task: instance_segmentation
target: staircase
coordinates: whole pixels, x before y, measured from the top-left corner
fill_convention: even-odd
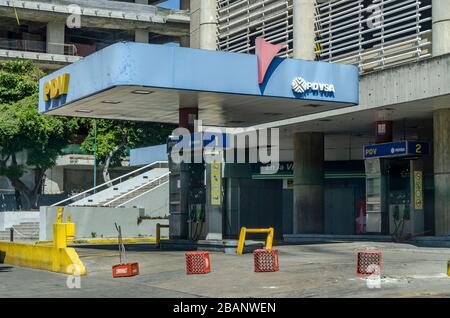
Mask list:
[[[39,222],[24,222],[17,225],[15,225],[11,228],[14,228],[14,241],[31,240],[38,240],[39,238]],[[4,231],[0,231],[0,241],[9,241],[10,239],[10,228],[8,228]]]
[[[115,196],[109,200],[107,200],[100,202],[100,206],[115,207],[120,207],[132,200],[144,194],[149,192],[155,188],[168,182],[169,182],[169,174],[167,170],[162,176],[156,179],[151,180],[148,182],[136,187],[128,192],[123,194],[119,194]]]
[[[167,166],[167,162],[157,162],[136,170],[132,172],[91,189],[55,204],[52,206],[59,206],[66,205],[80,207],[84,207],[88,206],[95,207],[110,207],[114,208],[121,207],[136,198],[150,192],[157,187],[169,182],[169,170]]]

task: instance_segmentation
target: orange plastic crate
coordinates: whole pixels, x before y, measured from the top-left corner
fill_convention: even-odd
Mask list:
[[[129,277],[139,275],[139,264],[137,263],[130,263],[128,264],[119,264],[112,267],[112,274],[114,278]]]
[[[382,259],[382,252],[378,251],[357,251],[356,268],[356,273],[358,276],[362,276],[381,275]]]
[[[211,270],[210,265],[210,257],[208,252],[188,252],[185,254],[186,258],[186,272],[188,275],[199,274],[206,274],[210,273]]]
[[[279,266],[278,249],[258,249],[253,252],[254,260],[254,272],[275,272],[279,271]]]

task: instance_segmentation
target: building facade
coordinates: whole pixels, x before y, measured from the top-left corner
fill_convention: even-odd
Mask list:
[[[120,75],[121,82],[94,83],[78,86],[74,84],[65,101],[40,102],[40,112],[56,115],[151,120],[178,123],[182,127],[194,132],[193,118],[203,119],[204,125],[237,128],[279,129],[280,170],[268,177],[258,163],[233,164],[227,161],[223,166],[172,166],[170,221],[172,238],[205,238],[213,240],[237,236],[241,227],[274,227],[278,237],[293,238],[299,235],[340,234],[344,235],[365,234],[392,235],[398,238],[414,236],[450,234],[450,163],[448,154],[450,147],[450,41],[449,2],[445,0],[337,0],[333,1],[291,0],[246,1],[242,0],[193,0],[189,2],[190,18],[190,42],[181,45],[202,50],[147,47],[125,45],[103,50],[102,56],[119,64],[97,70],[97,77],[106,78],[125,62],[117,57],[126,56],[129,73]],[[257,46],[258,38],[284,47],[279,50],[279,58],[274,59],[265,81],[258,83],[259,59],[267,52]],[[314,84],[331,83],[336,86],[335,94],[300,94]],[[169,69],[151,64],[153,74],[148,73],[149,65],[140,64],[143,56],[151,55],[167,62]],[[63,71],[82,78],[87,66],[76,63]],[[148,87],[144,96],[136,96],[136,86]],[[40,86],[60,75],[61,71],[43,79]],[[295,88],[292,81],[296,79],[302,89]],[[114,103],[104,106],[105,96]],[[120,85],[128,86],[118,93]],[[97,63],[93,56],[89,63]]]
[[[254,54],[256,38],[261,37],[274,44],[287,45],[279,53],[280,57],[294,58],[357,65],[360,71],[360,105],[331,111],[320,111],[320,107],[311,115],[281,120],[275,118],[259,128],[280,128],[281,142],[281,160],[292,165],[287,178],[286,173],[269,180],[242,167],[229,170],[230,178],[226,178],[228,193],[225,219],[229,234],[236,236],[241,226],[258,226],[274,224],[285,234],[357,234],[370,233],[404,235],[448,235],[450,231],[450,212],[448,206],[450,199],[450,162],[447,157],[450,138],[448,130],[450,111],[447,80],[450,58],[449,42],[450,30],[448,1],[436,0],[340,0],[332,1],[322,0],[212,1],[191,1],[203,15],[216,20],[216,24],[208,23],[207,19],[191,22],[191,29],[198,30],[195,36],[201,39],[190,43],[205,49]],[[402,140],[423,141],[427,147],[426,154],[397,156],[392,154],[369,157],[367,145],[380,144],[393,148],[391,143]],[[245,199],[237,195],[243,191],[247,194]],[[376,146],[376,152],[384,146]]]
[[[122,41],[178,45],[189,38],[189,13],[185,10],[175,10],[167,9],[157,6],[164,1],[140,0],[133,1],[85,0],[58,1],[42,0],[14,1],[0,0],[0,61],[18,58],[31,60],[48,72],[53,71],[77,61],[115,43]],[[94,161],[92,156],[82,152],[79,145],[82,140],[74,140],[57,161],[56,166],[47,172],[42,193],[48,195],[40,204],[48,204],[69,195],[83,191],[93,186],[92,169]],[[0,210],[15,209],[14,191],[6,178],[0,178],[0,192],[3,198]],[[27,183],[31,184],[35,181],[31,170],[23,179]],[[129,168],[125,167],[114,172],[112,177],[128,172]],[[104,183],[99,170],[97,184]]]

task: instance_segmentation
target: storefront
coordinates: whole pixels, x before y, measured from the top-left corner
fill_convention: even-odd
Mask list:
[[[199,118],[205,127],[250,127],[280,120],[358,105],[359,96],[359,75],[355,66],[276,58],[270,54],[270,47],[262,47],[258,56],[191,49],[130,43],[121,43],[109,47],[43,78],[40,87],[40,112],[47,115],[55,115],[155,122],[180,123],[181,127],[193,129],[191,119]],[[192,238],[192,222],[203,223],[198,238],[218,238],[234,236],[240,226],[274,226],[278,236],[293,231],[293,208],[294,196],[291,182],[294,170],[291,150],[290,161],[282,162],[277,172],[268,178],[258,175],[258,162],[251,162],[234,164],[228,161],[218,169],[203,163],[199,165],[172,165],[171,188],[171,237],[176,238]],[[326,206],[326,232],[354,234],[355,228],[354,218],[358,216],[357,201],[364,193],[360,191],[363,170],[357,169],[346,171],[346,164],[328,162],[325,167]],[[342,212],[347,214],[348,221],[340,225],[332,219]],[[220,186],[208,181],[214,179],[214,170],[219,170]],[[195,194],[191,193],[195,187],[199,192]],[[350,203],[351,209],[342,205]],[[347,191],[344,197],[340,191]],[[204,218],[199,216],[204,210]]]

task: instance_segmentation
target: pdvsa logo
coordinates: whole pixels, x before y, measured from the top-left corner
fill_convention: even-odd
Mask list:
[[[49,102],[48,101],[57,99],[62,96],[68,94],[70,75],[71,74],[65,73],[49,81],[44,84],[43,93],[43,98],[45,102]]]
[[[305,78],[300,77],[296,77],[292,82],[292,89],[295,93],[299,94],[314,93],[335,94],[335,86],[332,84],[313,82],[309,82],[304,79]]]

